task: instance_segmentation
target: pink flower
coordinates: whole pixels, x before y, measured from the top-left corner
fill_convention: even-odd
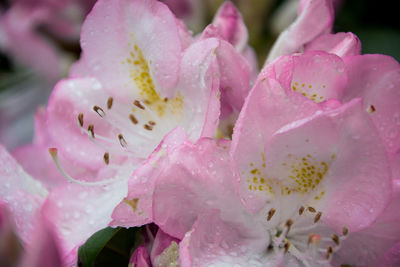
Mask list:
[[[392,199],[391,173],[384,144],[372,121],[363,109],[361,101],[357,99],[342,105],[329,101],[323,106],[303,99],[302,94],[288,94],[274,79],[260,79],[247,99],[236,126],[231,146],[224,142],[220,143],[209,140],[202,140],[195,144],[185,143],[168,155],[169,164],[158,174],[153,195],[152,209],[154,222],[165,232],[182,240],[180,244],[180,265],[185,266],[248,264],[255,266],[308,266],[337,264],[378,262],[400,236],[397,215],[391,209],[398,205],[397,198]],[[366,246],[358,246],[360,235],[368,245],[369,253],[362,253]],[[388,226],[391,232],[383,236],[381,222]],[[376,248],[377,236],[386,241]]]

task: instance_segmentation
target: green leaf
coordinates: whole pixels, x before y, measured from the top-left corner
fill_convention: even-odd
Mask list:
[[[85,244],[80,247],[78,251],[78,266],[83,267],[94,267],[111,266],[115,267],[122,266],[127,267],[132,252],[139,244],[143,243],[143,238],[141,232],[143,228],[114,228],[108,227],[97,232],[88,239]]]

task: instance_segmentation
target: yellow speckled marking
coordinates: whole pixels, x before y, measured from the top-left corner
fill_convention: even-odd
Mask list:
[[[142,101],[153,110],[157,112],[157,115],[161,117],[165,114],[167,109],[173,113],[182,113],[183,109],[183,104],[184,100],[183,96],[179,92],[173,99],[161,98],[159,94],[157,93],[155,85],[151,76],[150,70],[147,62],[144,57],[142,52],[135,42],[131,42],[133,43],[131,51],[126,59],[126,62],[129,66],[130,76],[138,88],[139,90],[139,95],[143,98]],[[133,38],[133,35],[130,36]],[[151,64],[151,61],[148,62]],[[125,64],[125,62],[121,63]]]
[[[292,90],[300,93],[316,103],[319,103],[325,100],[323,96],[319,96],[318,94],[314,93],[307,92],[303,89],[306,87],[306,85],[304,82],[300,87],[298,82],[294,82],[292,85]],[[314,88],[313,87],[311,84],[307,86],[310,89]],[[322,88],[326,88],[326,85],[323,85]]]
[[[247,176],[248,189],[251,191],[255,191],[264,192],[268,195],[273,195],[278,194],[285,195],[289,195],[293,193],[306,194],[314,194],[314,199],[317,200],[321,199],[325,194],[320,185],[329,169],[330,162],[320,161],[315,160],[309,153],[300,158],[296,157],[291,154],[287,154],[287,160],[281,163],[281,166],[289,171],[287,178],[283,177],[279,177],[280,179],[268,176],[268,174],[263,173],[262,168],[257,168],[253,162],[248,165],[251,167],[247,174],[245,172],[243,175]],[[262,167],[265,168],[265,155],[262,153]],[[331,160],[335,159],[337,155],[333,154],[331,156]]]

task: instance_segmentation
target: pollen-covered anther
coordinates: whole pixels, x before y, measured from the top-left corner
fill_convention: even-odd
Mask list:
[[[344,226],[343,226],[342,230],[343,236],[347,236],[349,231],[348,232],[348,228]]]
[[[111,108],[113,104],[113,97],[109,97],[107,101],[107,109],[111,109]]]
[[[308,209],[307,210],[310,212],[315,213],[316,211],[316,209],[310,206],[306,208]]]
[[[367,109],[367,112],[370,113],[370,114],[375,112],[376,111],[376,107],[375,109],[374,105],[370,105]]]
[[[329,259],[331,255],[333,252],[333,248],[330,246],[328,246],[326,254],[326,259]]]
[[[152,126],[155,126],[157,124],[153,121],[149,121],[148,124]]]
[[[151,131],[153,128],[153,126],[146,124],[144,124],[144,129]]]
[[[289,241],[285,241],[284,245],[285,253],[287,253],[290,247],[291,243]]]
[[[83,113],[80,113],[78,116],[78,123],[80,127],[83,127],[84,122],[83,119]]]
[[[322,215],[322,212],[318,212],[314,218],[314,223],[317,223],[320,219]]]
[[[332,241],[338,246],[340,245],[340,240],[339,236],[335,235],[337,234],[332,234],[331,237]]]
[[[137,107],[143,110],[145,110],[145,108],[141,103],[139,100],[134,100],[133,104]]]
[[[285,224],[285,225],[288,229],[287,231],[288,233],[290,229],[294,222],[292,221],[294,220],[288,219]]]
[[[132,114],[131,115],[130,113],[129,118],[133,124],[138,124],[138,121],[136,117]]]
[[[88,127],[88,131],[91,135],[92,138],[95,138],[94,129],[94,125],[92,124],[91,123]]]
[[[123,148],[127,147],[127,143],[122,134],[119,134],[118,137],[120,143],[122,147],[125,147]]]
[[[103,118],[105,115],[105,113],[103,109],[98,106],[94,106],[93,109],[99,116]]]
[[[109,163],[109,153],[107,152],[105,152],[103,158],[106,165],[110,164]]]
[[[303,213],[305,209],[302,205],[299,210],[299,215],[301,216]]]
[[[276,210],[273,208],[271,208],[268,213],[267,217],[267,221],[270,221],[274,214],[275,214]]]

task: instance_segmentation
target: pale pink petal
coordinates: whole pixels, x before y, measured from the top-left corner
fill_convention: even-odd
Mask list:
[[[130,260],[129,263],[129,267],[131,266],[134,267],[149,267],[153,266],[151,264],[149,255],[148,250],[146,247],[141,245],[137,248],[136,249],[132,255]]]
[[[7,204],[0,201],[0,266],[15,266],[21,255],[23,251],[22,247],[15,232],[15,229],[13,224],[13,220],[10,213],[7,208]]]
[[[380,266],[397,266],[388,264],[398,261],[398,246],[397,248],[397,253],[395,244],[400,241],[400,213],[398,212],[400,203],[400,185],[398,181],[393,183],[394,184],[393,200],[385,210],[371,226],[358,232],[350,233],[347,239],[345,239],[341,245],[341,248],[335,258],[334,262],[337,264],[344,264],[364,266],[379,266],[380,262],[387,262],[388,265],[384,264]],[[389,252],[393,245],[393,250]]]
[[[392,247],[390,251],[385,254],[384,258],[380,264],[381,267],[396,267],[400,265],[400,242],[397,243],[397,244]]]
[[[188,139],[188,138],[185,132],[181,127],[178,127],[168,134],[153,153],[149,157],[133,174],[128,183],[128,194],[118,205],[113,212],[112,216],[113,220],[109,225],[116,226],[130,227],[143,225],[152,222],[152,199],[154,190],[155,182],[157,178],[167,165],[169,163],[165,156],[177,146]]]
[[[56,86],[50,98],[47,110],[47,118],[48,132],[55,145],[61,152],[66,157],[72,162],[78,163],[88,168],[95,169],[104,165],[103,161],[104,149],[90,142],[89,135],[86,130],[79,129],[78,118],[79,113],[83,113],[84,128],[87,129],[91,123],[95,126],[94,130],[95,134],[100,134],[107,137],[114,136],[116,143],[119,132],[107,123],[95,112],[91,109],[96,105],[102,107],[106,106],[108,96],[104,94],[101,84],[95,78],[81,78],[77,79],[62,80]]]
[[[55,229],[57,235],[60,240],[63,259],[68,262],[76,262],[77,253],[76,252],[78,246],[85,242],[90,236],[99,230],[107,227],[111,220],[111,214],[116,205],[123,199],[127,192],[127,177],[124,173],[119,173],[114,176],[116,182],[105,186],[83,186],[75,184],[71,184],[57,188],[51,192],[43,207],[43,213]]]
[[[245,58],[240,54],[228,43],[224,41],[220,41],[220,45],[217,50],[217,59],[221,76],[220,83],[221,97],[220,95],[222,109],[221,118],[224,118],[234,111],[240,111],[243,105],[244,101],[250,90],[251,73],[249,64]],[[225,110],[232,111],[230,112],[222,112]]]
[[[317,37],[321,34],[330,32],[333,22],[333,9],[331,1],[327,0],[314,1],[310,0],[302,1],[299,10],[299,14],[297,18],[285,31],[281,33],[271,50],[269,54],[266,62],[270,62],[281,55],[285,55],[300,51],[303,47],[303,46]]]
[[[266,79],[259,81],[250,93],[236,123],[232,140],[232,148],[231,152],[234,157],[239,173],[247,173],[264,164],[264,146],[276,131],[285,125],[294,121],[310,116],[320,109],[313,101],[304,101],[303,96],[296,94],[286,95],[284,89],[274,80]],[[244,179],[240,189],[243,198],[244,197],[249,209],[256,211],[263,207],[265,203],[265,196],[254,197],[254,192],[249,192],[247,183]]]
[[[345,58],[349,79],[343,100],[348,101],[356,97],[362,97],[364,109],[369,113],[381,136],[385,143],[386,147],[389,152],[396,152],[400,147],[400,66],[398,62],[391,57],[382,55],[364,55]]]
[[[361,43],[357,36],[350,32],[346,33],[342,32],[334,34],[326,34],[322,35],[311,42],[307,44],[304,50],[305,52],[312,51],[325,51],[330,53],[335,54],[340,57],[344,57],[348,56],[359,55],[361,54]]]
[[[0,145],[0,199],[7,204],[8,207],[13,216],[17,230],[21,239],[25,242],[29,242],[30,238],[29,234],[33,227],[34,216],[36,211],[40,208],[44,200],[48,193],[41,183],[35,180],[24,171],[6,150],[3,146]]]
[[[33,267],[56,266],[64,266],[60,253],[58,241],[55,234],[53,228],[49,222],[40,216],[41,218],[38,220],[32,233],[32,240],[28,247],[25,248],[25,254],[21,262],[18,266],[21,267]]]
[[[153,94],[152,90],[164,97],[170,98],[174,96],[176,83],[178,79],[181,50],[181,44],[178,27],[173,14],[163,3],[153,0],[148,1],[140,0],[131,1],[127,0],[102,0],[97,2],[84,23],[81,36],[81,45],[86,58],[86,62],[92,74],[100,80],[108,90],[122,96],[136,96],[144,94]]]
[[[158,256],[166,249],[171,245],[171,242],[174,242],[179,243],[179,240],[165,233],[160,229],[157,232],[156,236],[153,243],[150,256],[151,256],[151,261],[155,266],[155,261]]]
[[[182,125],[192,140],[196,140],[201,136],[213,136],[217,127],[220,110],[220,102],[218,98],[220,74],[217,62],[217,50],[220,45],[220,41],[211,37],[210,39],[199,41],[190,46],[185,52],[182,59],[181,68],[181,75],[178,87],[182,90],[181,92],[184,98],[183,109],[183,120]]]
[[[265,256],[268,245],[270,240],[268,235],[256,235],[252,232],[251,225],[240,224],[222,220],[218,212],[214,211],[210,211],[209,213],[201,214],[194,224],[192,229],[187,233],[180,244],[179,255],[180,266],[185,267],[212,266],[219,266],[223,267],[234,266],[277,266],[273,260]]]
[[[52,142],[51,138],[48,133],[47,128],[47,117],[46,108],[43,106],[39,106],[36,111],[34,117],[34,130],[35,128],[34,134],[33,143],[39,145],[47,145],[51,146],[53,142]]]
[[[81,52],[81,54],[80,58],[76,62],[71,65],[69,72],[69,77],[77,78],[78,77],[85,77],[92,76],[91,74],[91,70],[90,70],[88,65],[87,65],[85,57],[83,52]]]
[[[306,53],[292,56],[293,64],[293,69],[292,80],[290,90],[300,93],[317,103],[330,99],[341,99],[345,88],[347,84],[347,78],[346,67],[341,58],[333,54],[329,54],[324,52],[319,52],[313,51]]]
[[[212,24],[220,35],[214,37],[221,37],[225,40],[232,44],[237,50],[241,52],[246,48],[248,39],[248,32],[241,15],[233,3],[227,0],[219,9],[216,14],[212,22]]]
[[[157,179],[153,199],[153,211],[154,221],[163,231],[172,236],[177,238],[182,239],[185,233],[190,230],[198,215],[212,209],[220,209],[225,219],[236,221],[245,221],[252,224],[255,231],[260,227],[251,216],[246,217],[248,213],[241,203],[234,187],[234,182],[236,178],[232,168],[228,152],[229,146],[229,142],[227,141],[217,144],[213,140],[207,139],[201,139],[195,144],[186,142],[177,148],[168,155],[169,164],[164,169]]]

